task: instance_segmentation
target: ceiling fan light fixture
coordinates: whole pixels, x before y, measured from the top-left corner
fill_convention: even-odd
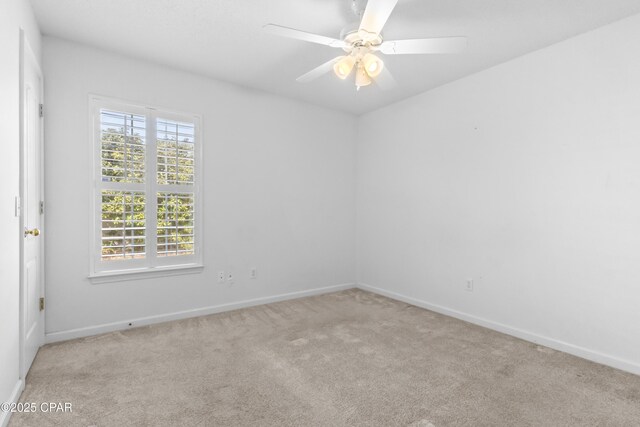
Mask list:
[[[347,56],[343,56],[340,60],[335,63],[333,67],[335,73],[339,78],[344,80],[348,77],[352,70],[355,64],[355,60],[352,56],[348,55]]]
[[[384,65],[383,61],[379,58],[371,53],[367,53],[363,58],[362,61],[364,68],[365,72],[367,73],[369,77],[374,78],[378,76],[382,72]]]
[[[357,68],[356,73],[355,83],[358,89],[361,87],[370,85],[372,82],[372,80],[365,70],[364,66],[360,63],[359,63]]]

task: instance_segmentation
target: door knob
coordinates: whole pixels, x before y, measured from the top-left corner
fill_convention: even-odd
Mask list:
[[[40,230],[37,228],[36,228],[29,230],[25,228],[24,234],[26,238],[27,235],[31,235],[35,237],[36,237],[40,235]]]

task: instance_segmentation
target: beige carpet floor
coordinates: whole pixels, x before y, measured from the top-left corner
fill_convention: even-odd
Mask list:
[[[72,414],[14,414],[9,426],[437,426],[640,426],[640,377],[564,354],[416,307],[358,290],[340,292],[112,333],[45,346],[39,352],[27,380],[21,402],[72,402]]]

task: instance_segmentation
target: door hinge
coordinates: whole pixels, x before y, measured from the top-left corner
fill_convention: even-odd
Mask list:
[[[43,214],[44,214],[45,205],[44,207],[44,201],[40,201],[39,208],[41,216]]]
[[[39,310],[42,311],[45,309],[45,299],[44,297],[40,297],[39,302]]]
[[[44,114],[43,106],[42,102],[40,105],[39,103],[39,117],[41,117],[42,118]]]

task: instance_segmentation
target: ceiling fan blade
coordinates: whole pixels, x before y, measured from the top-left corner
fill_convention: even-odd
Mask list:
[[[443,38],[432,38],[390,41],[384,41],[380,46],[378,50],[385,54],[438,54],[457,53],[463,51],[467,45],[467,37],[445,37]]]
[[[386,90],[391,90],[397,87],[397,83],[393,76],[385,65],[380,73],[374,80],[377,85],[383,90],[388,91]]]
[[[267,24],[262,27],[267,33],[279,36],[296,39],[328,46],[339,48],[346,46],[344,42],[340,40],[320,35],[310,33],[274,24]]]
[[[311,81],[333,70],[333,65],[344,56],[339,56],[317,67],[303,75],[295,80],[301,83],[306,83]]]
[[[380,34],[385,24],[396,5],[399,0],[368,0],[361,22],[359,29],[376,34]]]

